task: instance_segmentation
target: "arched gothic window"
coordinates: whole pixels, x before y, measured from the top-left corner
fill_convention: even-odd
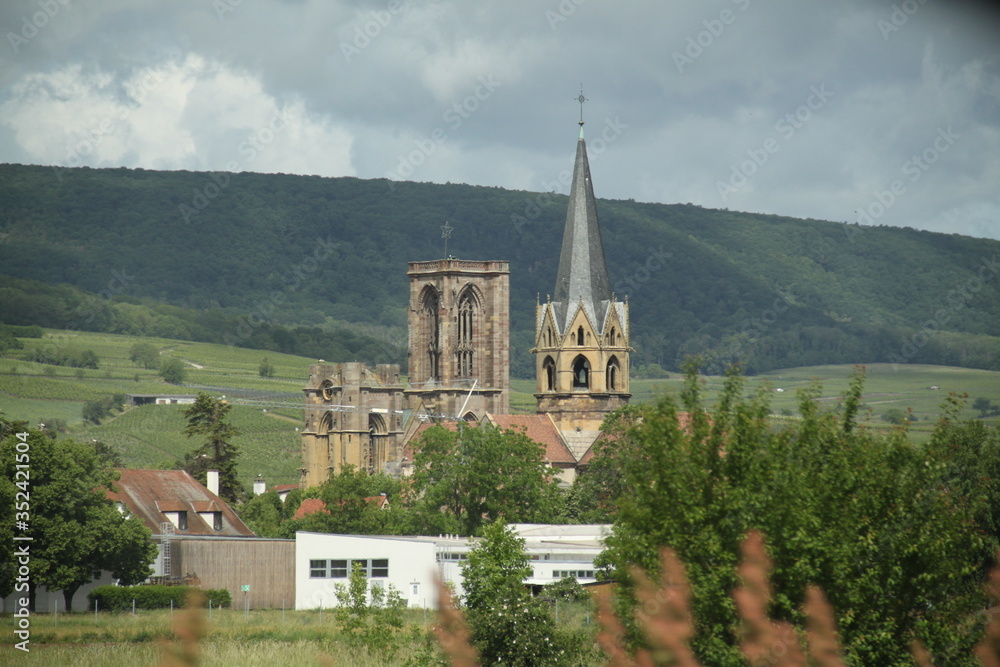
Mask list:
[[[606,375],[607,387],[609,391],[617,391],[620,378],[621,369],[617,358],[613,356],[608,363],[606,371]]]
[[[580,355],[574,360],[573,367],[573,389],[590,389],[590,380],[591,368],[589,360],[584,355]]]
[[[474,341],[477,304],[473,290],[466,290],[460,297],[458,306],[457,347],[458,377],[470,378],[476,376],[474,364]]]
[[[440,377],[440,355],[441,355],[439,314],[440,310],[440,300],[437,291],[432,288],[425,289],[423,300],[422,313],[427,339],[428,380],[435,381]]]
[[[543,371],[545,375],[545,391],[555,391],[555,380],[556,372],[555,363],[551,356],[547,356],[543,363]]]
[[[579,326],[577,334],[577,346],[584,346],[584,330],[582,326]]]

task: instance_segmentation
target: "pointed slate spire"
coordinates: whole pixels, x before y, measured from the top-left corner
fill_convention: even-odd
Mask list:
[[[568,319],[575,314],[577,306],[582,303],[598,330],[603,330],[605,312],[611,299],[611,292],[601,237],[586,148],[581,120],[580,136],[578,142],[566,221],[553,301],[556,308],[557,322],[563,332],[569,325]]]

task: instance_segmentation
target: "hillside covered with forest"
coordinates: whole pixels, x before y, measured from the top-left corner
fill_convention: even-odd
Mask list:
[[[407,262],[441,258],[445,253],[441,227],[447,220],[454,229],[446,252],[461,258],[510,260],[512,375],[530,377],[535,304],[554,288],[567,197],[483,187],[250,173],[230,174],[0,165],[0,320],[5,323],[199,340],[341,360],[406,363]],[[884,362],[938,364],[1000,370],[1000,242],[907,229],[863,226],[673,205],[601,200],[598,205],[612,287],[630,303],[634,372],[639,376],[677,369],[687,354],[703,356],[706,372],[718,372],[727,362],[742,361],[748,373],[801,365]]]

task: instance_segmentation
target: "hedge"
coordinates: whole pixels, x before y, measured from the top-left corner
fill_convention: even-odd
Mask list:
[[[171,607],[171,600],[175,609],[185,606],[187,593],[192,590],[200,590],[205,597],[204,607],[208,606],[210,599],[214,607],[231,605],[232,599],[229,591],[225,589],[201,589],[190,586],[141,585],[133,586],[121,586],[108,585],[94,588],[88,595],[89,605],[92,609],[96,600],[99,610],[116,611],[131,610],[134,599],[136,609],[154,609]]]

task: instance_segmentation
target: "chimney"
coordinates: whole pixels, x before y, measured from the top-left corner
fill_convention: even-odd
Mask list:
[[[253,486],[253,492],[255,496],[259,496],[266,492],[267,488],[266,486],[266,482],[263,477],[259,476],[254,480]]]
[[[209,491],[219,496],[219,471],[215,470],[209,470],[207,473],[207,481],[206,485]]]

